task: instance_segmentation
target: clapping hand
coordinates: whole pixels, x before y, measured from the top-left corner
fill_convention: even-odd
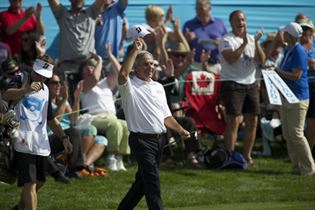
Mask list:
[[[171,21],[172,23],[173,19],[173,13],[174,15],[172,6],[171,4],[167,10],[166,14],[165,23],[168,21]]]
[[[194,32],[190,32],[189,28],[185,28],[185,38],[186,38],[188,42],[190,42],[195,39],[196,39],[196,34]]]
[[[65,101],[67,101],[69,97],[69,91],[68,84],[65,82],[64,82],[61,88],[60,93],[61,98]]]
[[[83,90],[83,86],[84,82],[82,79],[78,84],[74,92],[74,98],[77,99],[79,98]]]
[[[248,43],[247,34],[247,29],[245,28],[243,35],[243,44],[245,47]]]
[[[42,7],[41,3],[37,3],[35,13],[36,18],[39,19],[41,17],[42,11]]]
[[[255,39],[255,42],[258,42],[264,33],[264,29],[262,27],[261,30],[256,32],[254,39]]]
[[[26,7],[25,13],[25,17],[28,18],[32,16],[35,12],[35,11],[34,7],[28,7],[27,9]]]

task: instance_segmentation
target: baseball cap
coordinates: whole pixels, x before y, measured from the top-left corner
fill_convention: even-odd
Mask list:
[[[303,31],[301,26],[300,25],[300,24],[293,22],[290,23],[283,28],[282,27],[281,31],[286,32],[287,32],[292,36],[296,38],[298,38],[302,36]]]
[[[129,39],[135,40],[136,38],[140,37],[142,38],[148,34],[150,34],[150,32],[142,25],[139,24],[131,26],[128,30],[127,37]]]
[[[162,68],[157,60],[153,60],[153,64],[155,68],[155,70],[160,71],[162,71]]]
[[[33,65],[33,69],[36,73],[41,75],[47,78],[51,78],[52,77],[54,65],[48,63],[42,60],[37,58],[34,63]]]

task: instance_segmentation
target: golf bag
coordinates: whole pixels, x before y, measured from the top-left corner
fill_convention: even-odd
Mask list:
[[[197,154],[197,159],[201,162],[202,162],[210,169],[241,169],[243,170],[247,168],[247,163],[243,156],[243,155],[238,152],[234,151],[230,151],[227,149],[221,146],[219,146],[215,143],[213,147],[211,149],[204,151],[198,151]]]

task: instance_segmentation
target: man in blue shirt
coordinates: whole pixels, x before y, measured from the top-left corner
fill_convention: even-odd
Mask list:
[[[122,28],[124,21],[123,19],[125,15],[124,12],[128,4],[128,0],[119,0],[115,1],[111,0],[107,0],[103,8],[103,11],[100,16],[101,19],[98,22],[95,29],[95,48],[97,52],[102,58],[104,60],[108,60],[107,54],[105,52],[105,46],[106,42],[109,42],[112,48],[112,52],[115,57],[117,57],[122,37]]]
[[[211,16],[211,4],[209,0],[196,0],[196,17],[190,20],[185,23],[183,28],[184,30],[184,34],[189,44],[191,49],[196,48],[195,61],[200,62],[200,56],[203,50],[211,52],[211,56],[208,63],[213,64],[218,63],[219,59],[218,45],[222,36],[226,34],[227,32],[226,28],[222,20]]]

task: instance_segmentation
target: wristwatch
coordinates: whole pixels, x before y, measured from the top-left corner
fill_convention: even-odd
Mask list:
[[[65,135],[63,136],[61,136],[60,139],[62,141],[65,139],[69,139],[69,136]]]

